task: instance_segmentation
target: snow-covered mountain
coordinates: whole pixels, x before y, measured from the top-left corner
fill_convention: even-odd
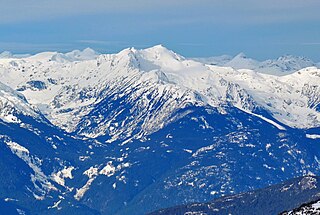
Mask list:
[[[231,67],[235,69],[248,69],[253,70],[257,72],[267,74],[281,76],[290,74],[307,67],[320,67],[320,64],[315,63],[311,60],[305,57],[300,57],[289,55],[285,55],[280,57],[276,59],[261,61],[256,60],[247,57],[243,52],[233,57],[226,55],[214,57],[204,58],[193,58],[196,60],[203,63],[207,64],[227,67]]]
[[[273,60],[267,60],[262,62],[259,66],[258,71],[263,73],[272,74],[281,74],[281,73],[285,74],[289,74],[297,71],[307,67],[319,67],[319,65],[315,63],[311,60],[305,57],[300,57],[289,55],[284,55],[286,56],[282,56],[277,59]]]
[[[66,62],[83,61],[88,60],[92,60],[96,59],[99,54],[95,51],[89,48],[87,48],[81,51],[79,50],[75,50],[64,54],[60,53],[57,53],[53,54],[50,60],[63,63]]]
[[[235,69],[249,69],[253,70],[259,67],[259,62],[253,59],[249,58],[243,53],[240,53],[237,55],[225,64],[222,66],[231,67]]]
[[[0,199],[16,199],[21,202],[20,206],[34,212],[43,214],[58,210],[66,213],[76,207],[90,214],[140,214],[179,204],[208,201],[214,198],[264,187],[291,178],[308,174],[319,175],[320,99],[320,70],[315,67],[304,68],[289,75],[279,76],[264,74],[251,70],[211,65],[185,58],[160,45],[142,50],[128,48],[116,54],[98,54],[89,49],[67,53],[46,52],[23,58],[0,58],[0,107],[1,149],[7,158],[1,160],[2,167],[9,170],[12,176],[5,180],[8,185],[19,183],[26,188],[21,191],[14,189],[14,196],[3,185]],[[12,160],[22,163],[11,170]],[[30,204],[29,196],[36,202]],[[35,211],[34,205],[40,205]]]
[[[84,131],[78,126],[83,125],[84,118],[94,107],[108,96],[115,95],[116,99],[128,93],[131,98],[125,102],[135,101],[131,111],[137,110],[145,116],[124,119],[115,123],[131,126],[125,128],[126,132],[130,132],[142,121],[143,132],[147,133],[154,130],[153,125],[159,128],[169,119],[171,113],[188,103],[218,107],[224,113],[223,106],[229,103],[247,112],[254,114],[259,114],[258,108],[266,109],[280,122],[291,127],[304,128],[320,127],[319,100],[319,76],[320,70],[314,67],[303,69],[293,74],[281,77],[262,74],[247,70],[238,70],[202,64],[195,61],[186,59],[161,46],[157,46],[144,50],[127,49],[117,54],[101,55],[96,59],[72,62],[51,61],[53,54],[44,53],[24,59],[14,60],[2,60],[0,69],[1,81],[22,93],[30,103],[37,106],[56,125],[65,129],[70,132],[76,130],[88,136],[98,136],[105,133],[108,129],[99,124],[90,131]],[[109,112],[108,119],[93,119],[101,122],[110,129],[108,133],[115,138],[122,134],[121,127],[109,125],[118,114]],[[168,98],[161,101],[165,104],[151,116],[149,109],[164,96]],[[141,105],[145,108],[146,113],[140,112]],[[93,51],[84,50],[85,53]],[[86,123],[94,123],[87,120]]]

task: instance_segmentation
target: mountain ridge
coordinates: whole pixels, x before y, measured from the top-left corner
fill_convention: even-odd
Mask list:
[[[236,107],[253,114],[259,114],[254,112],[254,108],[261,107],[271,112],[277,120],[292,127],[309,128],[320,126],[320,114],[316,110],[320,103],[315,99],[319,94],[316,84],[319,78],[319,70],[314,67],[303,69],[292,74],[280,77],[267,75],[248,70],[236,70],[228,68],[206,65],[183,57],[160,45],[144,50],[137,50],[133,48],[123,50],[117,54],[99,55],[95,60],[91,60],[61,62],[42,60],[38,58],[28,58],[2,63],[1,76],[0,81],[21,92],[32,104],[37,106],[55,125],[62,126],[69,132],[76,130],[81,117],[90,112],[94,106],[102,100],[104,94],[110,91],[120,91],[117,95],[122,95],[125,89],[133,91],[134,86],[141,88],[139,92],[158,91],[160,97],[165,89],[190,94],[189,102],[208,104],[214,107],[220,107],[222,112],[224,103],[231,102]],[[145,96],[140,97],[141,102],[148,102]],[[14,77],[23,76],[20,80]],[[297,78],[304,82],[296,82]],[[157,83],[157,89],[152,86]],[[268,98],[264,92],[268,92]],[[33,73],[43,70],[44,72]]]

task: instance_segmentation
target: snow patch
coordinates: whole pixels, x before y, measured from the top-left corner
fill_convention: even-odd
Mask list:
[[[116,170],[116,169],[112,164],[111,160],[102,170],[100,170],[99,174],[106,175],[108,177],[113,176]]]
[[[63,167],[65,168],[61,170],[56,173],[53,173],[51,177],[52,179],[52,180],[65,187],[65,180],[66,178],[73,179],[72,172],[75,168],[72,166],[68,167]]]
[[[312,139],[320,139],[320,135],[318,134],[306,134],[306,137]]]

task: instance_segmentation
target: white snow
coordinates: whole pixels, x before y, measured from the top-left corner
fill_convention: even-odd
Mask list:
[[[121,171],[123,168],[127,168],[130,167],[130,163],[122,163],[120,164],[116,167],[114,166],[112,161],[109,161],[101,170],[100,167],[91,167],[84,172],[83,174],[88,176],[89,179],[88,180],[85,185],[78,189],[76,189],[76,193],[74,196],[74,198],[79,201],[90,188],[91,185],[94,181],[99,175],[104,175],[108,177],[110,177],[114,175],[117,171]],[[125,182],[125,178],[126,177],[122,176],[119,178]],[[116,187],[116,183],[114,183],[113,186],[114,190]]]
[[[99,174],[102,174],[107,176],[108,177],[112,176],[115,172],[116,170],[116,169],[112,164],[112,162],[110,162],[101,170],[100,170]]]
[[[11,198],[4,198],[5,203],[6,202],[13,201],[19,201],[19,200]]]
[[[306,134],[306,137],[312,139],[320,139],[320,135],[316,134]]]
[[[89,179],[88,180],[84,186],[78,189],[76,189],[76,194],[74,196],[75,199],[79,201],[89,189],[91,185],[98,175],[98,168],[94,167],[90,167],[90,168],[83,173],[83,174],[88,176]]]
[[[26,148],[22,146],[17,143],[11,141],[7,141],[6,143],[14,153],[19,153],[20,157],[21,156],[24,154],[28,155],[29,154],[29,150]]]
[[[59,207],[59,203],[60,204],[62,200],[61,199],[59,200],[52,205],[54,206],[49,206],[48,209],[54,209],[57,208],[55,209],[60,210],[63,208]]]
[[[205,152],[210,151],[214,149],[215,145],[215,144],[207,146],[206,146],[199,149],[194,153],[193,152],[192,157],[196,157],[201,154],[203,153],[207,153]]]
[[[0,59],[0,81],[15,89],[19,89],[31,104],[36,106],[52,123],[69,132],[79,128],[79,133],[89,138],[94,138],[107,133],[112,137],[106,141],[110,143],[118,139],[123,139],[124,143],[131,142],[127,137],[141,138],[162,128],[177,118],[171,118],[171,113],[190,104],[198,106],[210,105],[217,108],[222,113],[226,114],[225,105],[229,104],[265,121],[271,124],[280,130],[285,130],[284,125],[296,128],[311,128],[320,126],[320,114],[316,108],[320,103],[320,70],[315,67],[310,67],[282,76],[263,74],[252,70],[210,65],[185,58],[159,45],[143,50],[137,50],[133,48],[126,49],[116,54],[108,54],[98,55],[92,50],[76,51],[65,54],[51,52],[41,53],[30,57],[17,59]],[[124,112],[124,107],[110,113],[85,120],[84,124],[79,125],[80,120],[90,112],[95,105],[103,100],[106,95],[115,95],[109,99],[116,100],[126,96],[126,102],[131,105],[130,112],[133,117],[119,117]],[[291,67],[299,69],[304,66],[309,66],[308,60],[286,56],[264,64],[277,65],[282,61],[291,65],[301,64],[301,67]],[[230,60],[229,65],[245,61],[246,68],[255,69],[257,62],[241,54]],[[20,102],[12,102],[14,108],[30,114],[36,114],[33,109],[21,100]],[[13,111],[7,111],[2,114],[0,110],[0,117],[12,122],[18,122]],[[263,108],[272,115],[267,118],[256,112],[256,108]],[[89,131],[84,129],[94,123],[99,124]],[[140,132],[136,133],[137,126],[141,127]],[[204,122],[206,128],[211,127]],[[34,82],[41,86],[34,86]],[[0,98],[9,96],[2,96],[0,91]],[[17,104],[21,107],[16,108]]]
[[[315,209],[319,209],[320,207],[320,201],[317,202],[313,204],[312,205],[313,208]]]
[[[96,178],[90,178],[86,183],[84,186],[79,189],[76,189],[76,194],[74,196],[75,199],[79,201],[89,189],[92,183],[95,179]]]
[[[182,149],[186,152],[192,154],[192,150],[186,149]]]
[[[284,127],[273,121],[261,115],[253,113],[250,113],[249,111],[242,109],[244,112],[249,113],[267,122],[271,124],[280,130],[286,130]]]
[[[65,186],[65,178],[73,179],[72,172],[75,168],[72,166],[68,167],[65,167],[61,170],[57,172],[52,174],[52,180],[53,180],[59,184],[63,186]]]
[[[266,143],[266,150],[268,151],[271,146],[272,145],[268,143],[267,145]]]
[[[87,175],[90,179],[98,175],[98,168],[94,167],[90,167],[90,168],[83,173],[83,174]]]

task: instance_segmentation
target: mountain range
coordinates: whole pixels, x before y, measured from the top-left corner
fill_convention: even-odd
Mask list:
[[[149,214],[151,215],[172,214],[178,215],[189,214],[202,214],[211,215],[217,214],[221,215],[234,214],[259,214],[263,215],[274,214],[280,214],[286,210],[298,211],[294,208],[301,206],[301,202],[313,202],[319,199],[320,195],[319,184],[319,177],[306,176],[302,177],[296,178],[274,185],[264,188],[248,192],[222,197],[218,198],[206,203],[194,203],[186,205],[171,207],[173,208],[163,209]],[[309,213],[301,213],[305,215]],[[291,211],[287,214],[293,213]],[[305,212],[309,212],[307,209]]]
[[[141,51],[130,47],[116,54],[100,54],[90,49],[78,50],[68,53],[47,52],[19,57],[8,54],[0,59],[0,163],[1,167],[0,204],[27,214],[141,214],[172,206],[197,202],[207,202],[213,199],[267,187],[299,176],[319,175],[320,101],[320,70],[307,59],[288,56],[263,63],[264,67],[242,67],[241,58],[253,62],[242,55],[229,60],[224,55],[217,63],[186,58],[159,45]]]
[[[224,55],[220,56],[205,58],[194,58],[194,60],[207,64],[220,66],[227,67],[231,67],[235,69],[248,69],[256,71],[262,73],[281,76],[290,74],[307,67],[320,67],[320,62],[318,63],[313,62],[312,60],[305,57],[296,56],[290,55],[285,55],[280,57],[276,59],[272,59],[261,61],[253,59],[248,57],[243,53],[239,53],[239,54],[233,57],[228,55]]]

